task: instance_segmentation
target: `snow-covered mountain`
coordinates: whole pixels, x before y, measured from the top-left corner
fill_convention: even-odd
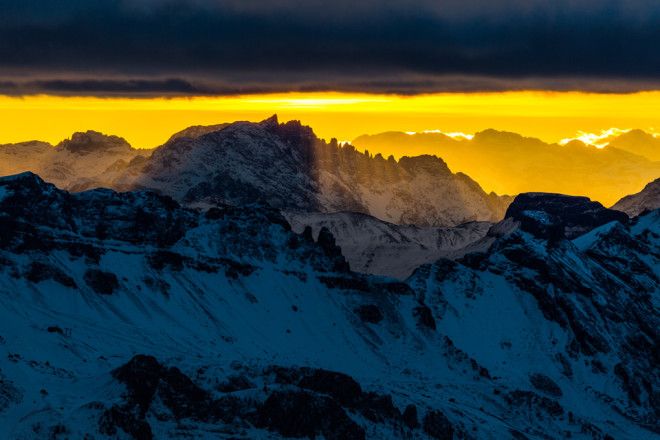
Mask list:
[[[280,209],[314,212],[354,211],[364,213],[392,223],[440,226],[452,226],[471,221],[499,221],[512,198],[485,193],[476,182],[465,175],[452,173],[442,160],[433,156],[405,157],[398,161],[360,153],[349,145],[339,146],[335,140],[328,143],[316,137],[311,129],[295,121],[280,124],[274,116],[260,123],[240,122],[210,127],[193,127],[175,135],[148,158],[134,161],[127,167],[115,167],[91,179],[68,186],[75,190],[97,187],[108,187],[122,190],[151,189],[170,196],[189,206],[212,206],[216,203],[243,204],[258,200]]]
[[[331,232],[354,271],[401,278],[407,278],[419,266],[436,261],[440,258],[457,259],[469,253],[486,251],[501,234],[508,233],[511,228],[507,223],[495,224],[488,222],[472,222],[448,228],[422,227],[411,225],[398,225],[382,221],[368,215],[348,212],[324,213],[285,212],[285,216],[296,232],[303,233],[308,226],[315,237],[323,227]],[[628,222],[628,217],[623,213],[605,209],[600,203],[591,201],[585,197],[570,197],[541,193],[530,193],[519,195],[507,210],[507,217],[524,223],[537,204],[542,207],[542,215],[548,218],[545,234],[573,238],[610,221]]]
[[[264,205],[218,206],[203,212],[181,207],[170,198],[147,192],[116,193],[107,189],[67,194],[30,173],[0,179],[0,346],[6,355],[0,357],[0,431],[15,439],[52,438],[269,438],[322,436],[328,439],[398,438],[531,439],[649,439],[658,434],[658,304],[660,260],[660,211],[653,211],[630,221],[588,202],[558,195],[535,194],[517,198],[504,221],[492,227],[482,252],[422,266],[406,282],[351,272],[331,234],[324,228],[315,240],[311,233],[296,234],[278,211]]]
[[[652,182],[648,183],[643,190],[638,193],[627,196],[618,201],[612,208],[626,213],[631,217],[635,217],[645,212],[660,208],[660,177]]]
[[[0,176],[11,175],[27,171],[34,172],[46,180],[55,184],[60,188],[71,189],[79,185],[79,181],[89,179],[104,173],[124,168],[134,159],[143,157],[145,153],[132,148],[124,139],[116,136],[108,136],[98,132],[91,131],[74,133],[71,138],[65,140],[54,146],[44,142],[35,141],[5,145],[0,145]]]
[[[433,262],[442,257],[456,259],[473,250],[471,246],[485,238],[492,225],[490,222],[472,222],[448,228],[426,227],[419,227],[412,225],[398,225],[382,221],[365,214],[349,212],[327,213],[316,213],[286,212],[285,216],[296,233],[303,233],[306,227],[310,227],[315,238],[324,227],[331,232],[353,270],[358,272],[389,276],[397,278],[407,278],[419,266]]]

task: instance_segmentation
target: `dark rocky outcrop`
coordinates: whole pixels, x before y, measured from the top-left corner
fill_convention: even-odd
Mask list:
[[[383,314],[381,310],[377,305],[371,304],[365,304],[359,306],[355,308],[355,313],[359,316],[362,321],[374,324],[378,324],[383,318]]]
[[[419,427],[418,414],[417,407],[413,404],[409,404],[405,409],[402,415],[402,418],[407,427],[411,429],[415,429]]]
[[[76,289],[77,285],[73,278],[68,275],[62,270],[54,266],[36,261],[31,263],[28,270],[25,275],[25,278],[31,282],[36,283],[42,282],[48,280],[52,280],[66,287]]]
[[[429,307],[423,304],[421,304],[413,309],[413,315],[417,318],[418,324],[429,329],[434,330],[436,329],[436,323],[431,310]]]
[[[443,412],[436,410],[432,410],[425,415],[422,423],[423,429],[430,437],[441,440],[452,440],[454,436],[454,427]]]
[[[536,389],[554,397],[561,397],[563,394],[561,388],[549,377],[543,374],[539,373],[535,373],[529,376],[530,382]]]
[[[299,387],[330,395],[342,404],[347,405],[355,404],[362,394],[362,390],[359,384],[351,377],[345,374],[321,369],[318,369],[306,375],[298,382]]]
[[[352,420],[335,400],[326,396],[317,395],[303,391],[276,391],[270,395],[258,410],[254,425],[274,431],[285,437],[304,437],[313,438],[321,434],[329,440],[361,440],[365,438],[365,430]]]
[[[573,238],[611,221],[618,221],[624,224],[628,223],[628,216],[622,212],[606,209],[600,203],[592,201],[585,197],[568,196],[559,194],[537,193],[525,193],[517,196],[507,210],[505,218],[511,218],[521,223],[521,228],[539,237],[554,240],[558,240],[562,238]]]
[[[113,273],[106,272],[96,269],[90,269],[85,272],[84,279],[87,285],[98,294],[107,295],[111,295],[119,286],[119,282],[116,275]]]

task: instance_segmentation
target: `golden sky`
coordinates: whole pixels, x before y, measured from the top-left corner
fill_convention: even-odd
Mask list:
[[[584,132],[598,132],[614,127],[625,129],[636,128],[652,131],[660,130],[660,91],[625,94],[596,94],[577,92],[526,92],[451,93],[409,96],[333,93],[297,93],[220,97],[174,98],[110,98],[42,96],[0,97],[0,144],[36,139],[56,143],[70,136],[73,132],[91,129],[124,137],[136,148],[150,148],[160,145],[173,133],[190,125],[203,125],[240,120],[261,120],[277,112],[281,120],[298,119],[311,126],[320,137],[350,140],[362,134],[372,134],[385,131],[418,131],[438,129],[447,132],[473,133],[488,128],[511,131],[553,142]]]

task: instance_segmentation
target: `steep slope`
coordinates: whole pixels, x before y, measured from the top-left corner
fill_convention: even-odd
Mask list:
[[[505,216],[510,220],[494,225],[488,222],[472,222],[448,228],[405,226],[384,222],[368,215],[348,212],[326,213],[285,212],[285,216],[295,232],[302,233],[308,226],[315,237],[323,227],[332,233],[350,264],[352,269],[359,272],[403,278],[407,277],[419,266],[436,261],[440,258],[457,259],[469,253],[486,251],[500,235],[509,233],[512,228],[511,221],[522,223],[529,227],[533,225],[549,239],[573,238],[583,234],[596,227],[612,221],[627,223],[628,217],[624,213],[606,209],[600,203],[591,201],[585,197],[569,197],[557,194],[539,193],[520,194],[509,207]],[[528,216],[534,221],[531,225]]]
[[[29,171],[36,173],[46,180],[53,183],[62,188],[69,189],[75,188],[80,185],[80,181],[92,178],[112,169],[118,170],[126,167],[129,162],[137,157],[141,157],[144,153],[134,149],[122,138],[115,136],[107,136],[102,133],[91,131],[74,133],[71,138],[64,140],[54,147],[49,144],[37,141],[0,146],[0,176],[10,175],[22,172]]]
[[[435,154],[444,159],[452,170],[466,173],[488,191],[493,191],[499,194],[517,194],[527,192],[553,192],[587,196],[609,206],[625,195],[635,192],[646,183],[660,176],[660,163],[654,155],[643,156],[640,145],[647,145],[649,150],[654,150],[658,140],[649,135],[643,140],[633,132],[613,140],[611,144],[602,149],[575,140],[565,145],[551,144],[517,134],[489,129],[476,133],[472,139],[454,139],[441,133],[421,133],[411,134],[391,132],[357,137],[353,142],[360,149],[400,156],[413,152],[417,154]]]
[[[561,410],[569,402],[581,402],[582,414],[612,411],[659,433],[657,396],[660,373],[653,354],[657,348],[659,323],[658,305],[660,262],[660,211],[653,211],[628,228],[615,220],[572,240],[548,238],[545,233],[550,215],[537,205],[527,210],[527,221],[495,242],[488,253],[471,255],[458,262],[445,260],[420,268],[409,281],[429,305],[440,331],[497,377],[518,376],[521,381],[528,380],[531,388],[508,393],[508,401],[519,408],[510,415],[511,422],[530,417],[530,411],[536,414],[532,419],[535,426],[527,434],[541,436],[550,414],[560,418],[576,419],[576,412]],[[651,433],[621,434],[612,436],[626,438],[654,438]],[[558,430],[556,436],[566,438],[569,434]],[[597,427],[594,436],[603,435]],[[605,416],[614,424],[613,416]]]
[[[660,178],[647,184],[641,192],[624,197],[611,207],[614,209],[627,213],[630,217],[635,217],[645,212],[660,208]]]
[[[657,366],[653,352],[659,338],[657,309],[660,226],[657,210],[628,226],[612,221],[571,241],[535,235],[530,223],[508,218],[487,254],[469,255],[457,262],[443,260],[419,269],[407,283],[350,272],[331,234],[324,230],[315,242],[308,234],[296,235],[278,211],[264,206],[214,208],[202,213],[180,207],[171,199],[146,192],[120,194],[104,189],[69,195],[29,173],[0,180],[0,346],[6,355],[0,357],[0,429],[11,438],[208,438],[267,438],[323,436],[330,439],[459,438],[651,438],[657,427]],[[519,212],[544,212],[541,204]]]
[[[118,173],[107,173],[88,186],[107,186],[123,190],[141,188],[153,189],[192,206],[211,206],[216,203],[241,204],[260,201],[281,209],[317,212],[354,211],[369,214],[383,220],[399,224],[451,226],[474,220],[494,221],[502,217],[510,199],[484,193],[476,182],[462,174],[453,174],[442,160],[431,156],[403,158],[399,162],[361,154],[349,145],[339,147],[335,141],[327,143],[317,138],[311,129],[296,121],[280,124],[275,116],[260,123],[238,122],[202,135],[178,137],[154,151],[150,158]]]
[[[329,213],[312,213],[288,212],[284,214],[295,232],[303,233],[306,227],[310,227],[315,238],[324,227],[331,232],[353,270],[358,272],[389,276],[402,279],[408,277],[419,266],[433,262],[442,257],[449,258],[460,258],[470,249],[470,245],[484,238],[492,225],[488,222],[471,222],[451,228],[419,227],[410,225],[403,226],[381,221],[369,215],[349,212]]]

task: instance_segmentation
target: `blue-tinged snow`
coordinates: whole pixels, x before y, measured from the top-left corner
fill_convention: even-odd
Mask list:
[[[644,217],[631,227],[608,224],[572,242],[551,243],[505,224],[488,252],[458,261],[441,260],[418,269],[395,293],[387,289],[388,278],[357,275],[334,268],[333,251],[292,234],[274,213],[254,206],[233,214],[230,209],[208,216],[200,213],[173,245],[157,246],[153,241],[135,244],[122,237],[132,229],[133,207],[108,191],[93,191],[77,198],[110,201],[103,213],[118,218],[114,236],[102,241],[80,215],[52,226],[35,226],[46,248],[7,245],[0,250],[0,383],[8,405],[0,411],[0,431],[15,439],[47,438],[52,426],[63,423],[70,438],[81,438],[89,431],[96,438],[109,438],[98,434],[99,408],[121,402],[125,388],[109,374],[137,354],[155,355],[164,365],[177,367],[206,389],[218,394],[217,381],[237,370],[254,372],[271,365],[319,367],[344,372],[355,378],[365,390],[390,394],[399,409],[414,402],[422,414],[431,409],[441,409],[456,428],[476,439],[511,438],[514,429],[528,438],[594,439],[590,431],[620,439],[653,438],[638,420],[649,415],[648,396],[641,394],[639,404],[630,398],[616,372],[625,367],[633,380],[655,379],[644,348],[644,333],[658,321],[645,294],[628,287],[636,283],[656,301],[658,290],[645,270],[657,273],[657,217]],[[219,428],[189,421],[158,420],[156,410],[148,415],[156,438],[209,438]],[[92,290],[85,277],[90,268],[117,275],[118,287],[109,295]],[[52,277],[29,281],[30,266],[36,261],[67,276],[76,287],[67,287]],[[401,438],[390,427],[354,417],[364,424],[369,439]],[[363,322],[354,310],[360,305],[375,305],[382,313],[382,322]],[[246,425],[226,436],[274,439],[274,434]],[[530,378],[535,375],[547,376],[561,391],[560,396],[535,387]],[[622,263],[613,252],[622,251],[635,262],[638,272],[621,273]],[[164,250],[182,264],[154,265],[151,258]],[[603,338],[605,346],[590,351],[578,345],[589,343],[591,338]],[[154,199],[139,193],[130,200],[142,209]],[[99,251],[98,259],[79,251],[87,245]],[[156,213],[176,218],[176,212],[164,208]],[[236,274],[228,270],[239,265],[250,269]],[[262,398],[266,384],[256,379]],[[327,278],[342,280],[337,288]],[[195,215],[187,210],[180,219]]]
[[[581,236],[576,238],[572,241],[575,246],[582,251],[586,250],[590,247],[598,240],[605,235],[609,233],[615,228],[620,227],[624,227],[617,221],[613,221],[606,224],[596,228]]]

